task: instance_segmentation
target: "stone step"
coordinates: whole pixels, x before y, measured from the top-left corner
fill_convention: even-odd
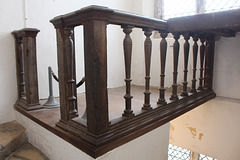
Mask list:
[[[27,130],[16,121],[11,121],[13,122],[9,122],[1,124],[0,125],[0,160],[3,160],[10,155],[20,147],[24,144],[28,142],[27,141],[26,133],[24,132]]]
[[[27,143],[25,144],[15,152],[8,158],[5,160],[49,160],[49,158],[47,157],[40,151],[35,147],[29,143]]]

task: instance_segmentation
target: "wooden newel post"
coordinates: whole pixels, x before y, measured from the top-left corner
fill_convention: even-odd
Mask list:
[[[96,135],[98,135],[107,132],[109,129],[108,105],[107,81],[107,46],[106,31],[106,27],[107,23],[103,20],[98,20],[90,19],[92,20],[87,20],[83,22],[84,30],[84,44],[85,66],[86,88],[86,94],[87,116],[87,125],[88,131]]]
[[[42,108],[39,103],[38,82],[37,67],[36,46],[36,38],[37,34],[39,31],[38,29],[30,28],[24,28],[26,29],[18,30],[11,33],[14,35],[16,47],[16,68],[17,72],[18,90],[18,101],[15,103],[28,110],[39,109],[37,108]]]

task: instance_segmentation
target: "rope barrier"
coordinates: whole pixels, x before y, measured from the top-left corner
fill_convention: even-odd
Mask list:
[[[83,77],[76,85],[77,88],[81,86],[85,81],[85,77]],[[59,78],[57,77],[53,71],[52,69],[52,75],[54,79],[58,82],[59,82]]]

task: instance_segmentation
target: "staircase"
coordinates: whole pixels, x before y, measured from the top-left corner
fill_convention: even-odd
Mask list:
[[[44,154],[28,142],[27,136],[25,131],[27,130],[16,121],[11,121],[13,122],[9,122],[1,124],[0,125],[0,160],[50,160]]]

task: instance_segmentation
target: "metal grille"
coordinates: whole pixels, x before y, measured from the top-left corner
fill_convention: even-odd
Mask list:
[[[206,0],[205,9],[205,11],[206,13],[213,12],[228,10],[230,10],[240,8],[240,1],[238,0]]]
[[[164,5],[163,12],[163,19],[169,19],[169,18],[185,16],[192,15],[196,14],[196,4],[195,0],[164,0],[163,7]]]
[[[215,159],[210,157],[200,154],[199,156],[199,160],[217,160]]]
[[[168,160],[190,160],[191,155],[191,151],[190,150],[184,149],[180,147],[170,144],[169,143],[168,150]],[[212,158],[202,154],[199,154],[199,160],[218,160],[213,158]]]
[[[168,160],[190,160],[190,151],[186,149],[184,149],[180,147],[175,146],[171,144],[169,144],[168,153]]]
[[[240,0],[158,0],[163,2],[163,7],[162,5],[163,14],[162,18],[165,19],[170,19],[168,18],[187,16],[197,14],[198,12],[201,13],[208,13],[222,11],[236,9],[240,8]],[[201,10],[197,11],[197,8],[201,8]],[[198,3],[198,1],[202,1],[202,3]]]

